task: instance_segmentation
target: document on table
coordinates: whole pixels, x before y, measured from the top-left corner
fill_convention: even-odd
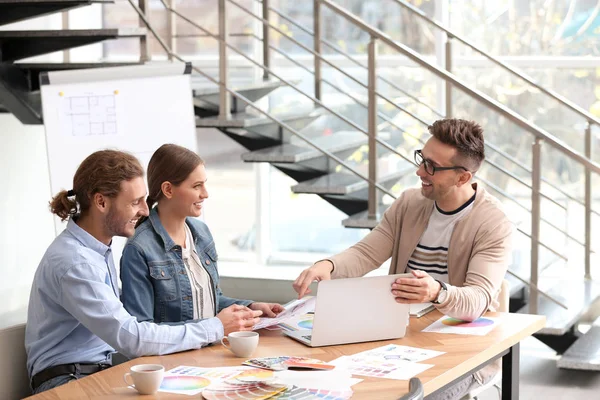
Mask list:
[[[418,362],[430,359],[446,353],[433,350],[391,344],[348,356],[343,356],[329,363],[356,375],[369,376],[374,377],[401,380],[407,380],[420,373],[434,366],[430,364],[420,364]]]
[[[285,310],[273,318],[260,318],[259,322],[254,326],[254,330],[262,329],[277,324],[301,314],[305,314],[310,312],[314,312],[316,301],[316,297],[312,296],[310,297],[305,297],[301,299],[293,301],[285,305]]]
[[[432,324],[425,328],[422,332],[449,333],[453,334],[472,335],[484,336],[501,323],[501,319],[494,317],[481,317],[474,321],[464,321],[446,316],[444,316]]]
[[[434,366],[430,364],[422,364],[401,360],[385,360],[377,358],[365,356],[355,356],[342,356],[330,362],[330,363],[355,375],[400,380],[408,380],[418,374]]]

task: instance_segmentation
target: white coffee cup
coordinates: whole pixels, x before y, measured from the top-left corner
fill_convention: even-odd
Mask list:
[[[221,339],[221,343],[238,357],[243,357],[241,358],[249,357],[253,353],[257,346],[259,341],[259,335],[257,332],[245,331],[231,333]],[[229,345],[225,343],[227,341]]]
[[[164,374],[164,366],[157,364],[139,364],[131,367],[128,373],[124,374],[123,379],[128,386],[132,386],[141,394],[153,394],[157,392],[162,382]],[[129,375],[132,378],[133,384],[128,381]]]

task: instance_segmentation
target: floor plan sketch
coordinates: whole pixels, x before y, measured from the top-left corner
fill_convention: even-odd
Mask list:
[[[73,136],[108,135],[114,135],[118,134],[119,128],[118,92],[108,94],[101,94],[77,95],[67,96],[60,92],[63,103],[61,119],[62,119],[64,132]]]

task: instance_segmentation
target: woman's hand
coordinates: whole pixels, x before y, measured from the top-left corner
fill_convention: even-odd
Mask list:
[[[284,307],[282,305],[275,303],[265,303],[257,302],[255,303],[251,303],[248,307],[253,310],[257,311],[259,310],[263,312],[263,316],[272,318],[283,311],[284,311]]]

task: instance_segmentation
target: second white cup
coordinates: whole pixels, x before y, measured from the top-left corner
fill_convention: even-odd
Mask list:
[[[157,364],[141,364],[130,367],[130,372],[125,374],[123,378],[126,384],[133,387],[141,394],[153,394],[157,392],[162,382],[164,375],[164,366]],[[130,376],[132,378],[133,384],[127,380]]]
[[[259,340],[259,334],[255,332],[245,331],[231,333],[221,339],[221,343],[238,357],[245,358],[250,357],[256,348],[258,344]]]

